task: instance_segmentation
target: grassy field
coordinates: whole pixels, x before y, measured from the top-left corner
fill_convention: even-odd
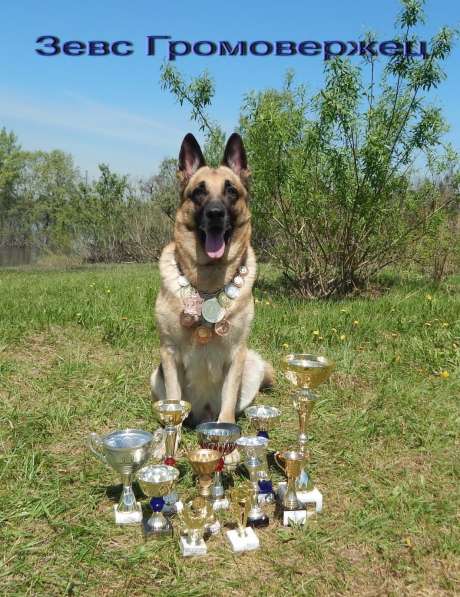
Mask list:
[[[338,363],[335,375],[320,390],[322,398],[312,418],[312,474],[325,495],[325,512],[304,529],[283,529],[276,520],[268,529],[260,530],[261,550],[235,557],[221,535],[208,541],[208,558],[190,561],[180,558],[177,540],[144,543],[139,528],[114,526],[111,507],[120,488],[115,474],[92,457],[84,445],[88,431],[104,432],[126,426],[155,427],[150,409],[148,377],[158,357],[158,340],[151,310],[158,287],[158,271],[152,266],[130,266],[90,267],[70,271],[0,270],[0,477],[0,534],[1,542],[0,593],[6,595],[159,595],[163,596],[380,595],[452,595],[459,589],[458,474],[459,317],[458,277],[433,290],[416,276],[383,276],[381,291],[368,298],[334,302],[304,302],[283,296],[269,272],[262,272],[256,292],[257,302],[251,345],[272,361],[278,374],[274,392],[257,397],[258,402],[280,405],[283,419],[272,437],[272,449],[287,447],[295,442],[297,424],[290,402],[290,387],[280,374],[280,356],[289,349],[326,353]],[[181,462],[181,487],[190,487],[193,479],[187,465]],[[185,446],[195,445],[194,432],[185,433]]]

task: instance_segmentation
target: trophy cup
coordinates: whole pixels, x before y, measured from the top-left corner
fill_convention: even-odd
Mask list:
[[[259,538],[251,527],[247,525],[249,512],[251,507],[253,488],[249,485],[242,485],[244,486],[235,487],[230,490],[230,507],[237,521],[238,528],[227,531],[226,534],[234,552],[240,552],[254,550],[260,547],[260,543]]]
[[[244,464],[248,471],[252,487],[251,498],[251,506],[248,515],[248,524],[253,527],[259,528],[268,526],[269,522],[269,518],[263,511],[259,504],[259,484],[261,480],[266,481],[268,477],[267,471],[266,452],[266,447],[268,443],[268,439],[260,436],[242,436],[236,442],[237,446],[243,450],[245,457]]]
[[[172,525],[165,517],[162,512],[164,504],[164,498],[172,489],[179,475],[179,471],[175,467],[163,464],[148,465],[138,471],[138,480],[142,490],[150,499],[150,504],[153,511],[151,516],[144,525],[145,534],[152,537],[167,536],[172,536]]]
[[[269,439],[269,432],[278,420],[281,414],[280,410],[271,406],[258,405],[246,408],[244,412],[246,416],[250,421],[252,428],[257,432],[257,436]],[[269,503],[273,501],[273,489],[272,482],[269,476],[267,459],[265,451],[263,460],[265,468],[261,471],[259,481],[259,501]]]
[[[164,464],[175,467],[176,461],[175,457],[177,434],[183,422],[188,415],[191,409],[191,404],[186,401],[175,401],[161,400],[153,402],[153,408],[154,414],[163,427],[163,432],[165,444],[165,455]],[[178,500],[177,492],[173,491],[170,495],[165,496],[164,514],[168,514],[173,513],[180,509],[182,505]]]
[[[299,388],[293,396],[293,405],[299,416],[299,451],[305,454],[308,460],[308,452],[307,445],[309,441],[307,429],[311,414],[317,400],[317,396],[312,390],[328,379],[334,368],[334,363],[325,357],[299,353],[287,355],[284,360],[284,365],[286,372],[286,377]],[[315,503],[316,511],[320,512],[322,508],[322,494],[313,484],[306,470],[303,466],[296,482],[298,497],[305,503]]]
[[[218,451],[221,455],[220,459],[214,474],[213,484],[211,488],[211,498],[213,502],[213,506],[215,510],[228,507],[228,501],[225,497],[222,479],[222,471],[224,468],[224,457],[235,449],[235,441],[241,436],[241,429],[238,425],[229,423],[208,422],[200,424],[196,428],[199,443],[201,447]]]
[[[154,448],[154,437],[151,433],[138,429],[126,429],[112,432],[102,437],[95,433],[90,433],[87,439],[88,447],[98,459],[118,472],[122,476],[123,488],[119,504],[114,506],[115,520],[116,524],[125,524],[138,523],[142,521],[142,515],[141,506],[136,501],[132,488],[133,474],[146,463]]]
[[[186,455],[196,475],[198,475],[198,489],[201,496],[210,502],[212,479],[211,475],[215,470],[220,460],[221,456],[219,452],[215,450],[202,448],[191,451]],[[212,534],[218,533],[220,529],[220,523],[213,514],[212,518],[208,522],[204,528]]]
[[[278,465],[285,473],[287,477],[287,487],[282,499],[283,513],[283,525],[287,526],[292,522],[298,524],[304,524],[307,518],[307,512],[304,506],[298,499],[296,489],[296,480],[305,462],[306,458],[304,453],[296,450],[287,450],[283,452],[276,452],[274,456]]]
[[[186,536],[180,536],[180,544],[181,552],[184,557],[206,555],[207,551],[207,547],[204,541],[203,536],[206,525],[213,520],[213,509],[212,504],[202,496],[198,496],[193,499],[185,503],[182,510],[178,515],[185,529]]]

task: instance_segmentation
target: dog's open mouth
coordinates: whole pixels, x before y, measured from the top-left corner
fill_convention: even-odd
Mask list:
[[[206,254],[212,259],[220,259],[224,254],[226,245],[230,238],[231,230],[215,229],[212,228],[206,231],[201,230],[200,233],[204,246]]]

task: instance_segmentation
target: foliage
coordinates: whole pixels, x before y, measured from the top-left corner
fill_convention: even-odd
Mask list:
[[[303,295],[311,297],[342,295],[363,287],[376,273],[387,265],[408,259],[417,242],[422,238],[433,236],[440,221],[439,214],[459,199],[455,192],[443,201],[427,202],[425,194],[417,191],[414,184],[416,166],[424,155],[430,157],[437,152],[442,154],[442,137],[447,128],[439,109],[427,102],[425,95],[440,84],[444,77],[442,64],[451,52],[455,32],[446,27],[431,39],[428,59],[394,55],[382,68],[373,56],[365,57],[360,66],[346,59],[336,58],[325,63],[325,87],[314,95],[308,95],[304,85],[295,83],[293,74],[288,72],[283,88],[248,93],[242,107],[240,125],[253,175],[252,195],[256,243],[282,268],[289,283]],[[167,67],[166,86],[181,102],[188,101],[192,106],[192,118],[211,134],[214,127],[206,112],[214,95],[214,87],[206,73],[186,86],[175,69]],[[403,0],[403,9],[397,20],[397,38],[403,42],[417,40],[415,29],[424,21],[422,0]]]

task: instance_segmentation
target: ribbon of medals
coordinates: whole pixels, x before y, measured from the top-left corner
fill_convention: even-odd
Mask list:
[[[191,285],[187,278],[179,270],[178,282],[180,289],[180,295],[183,300],[184,308],[180,316],[181,325],[187,328],[195,327],[194,336],[199,344],[207,344],[211,339],[214,333],[218,336],[225,336],[229,332],[230,324],[224,315],[233,302],[239,295],[244,283],[244,279],[248,273],[247,265],[241,265],[233,279],[221,289],[214,293],[201,293]]]

